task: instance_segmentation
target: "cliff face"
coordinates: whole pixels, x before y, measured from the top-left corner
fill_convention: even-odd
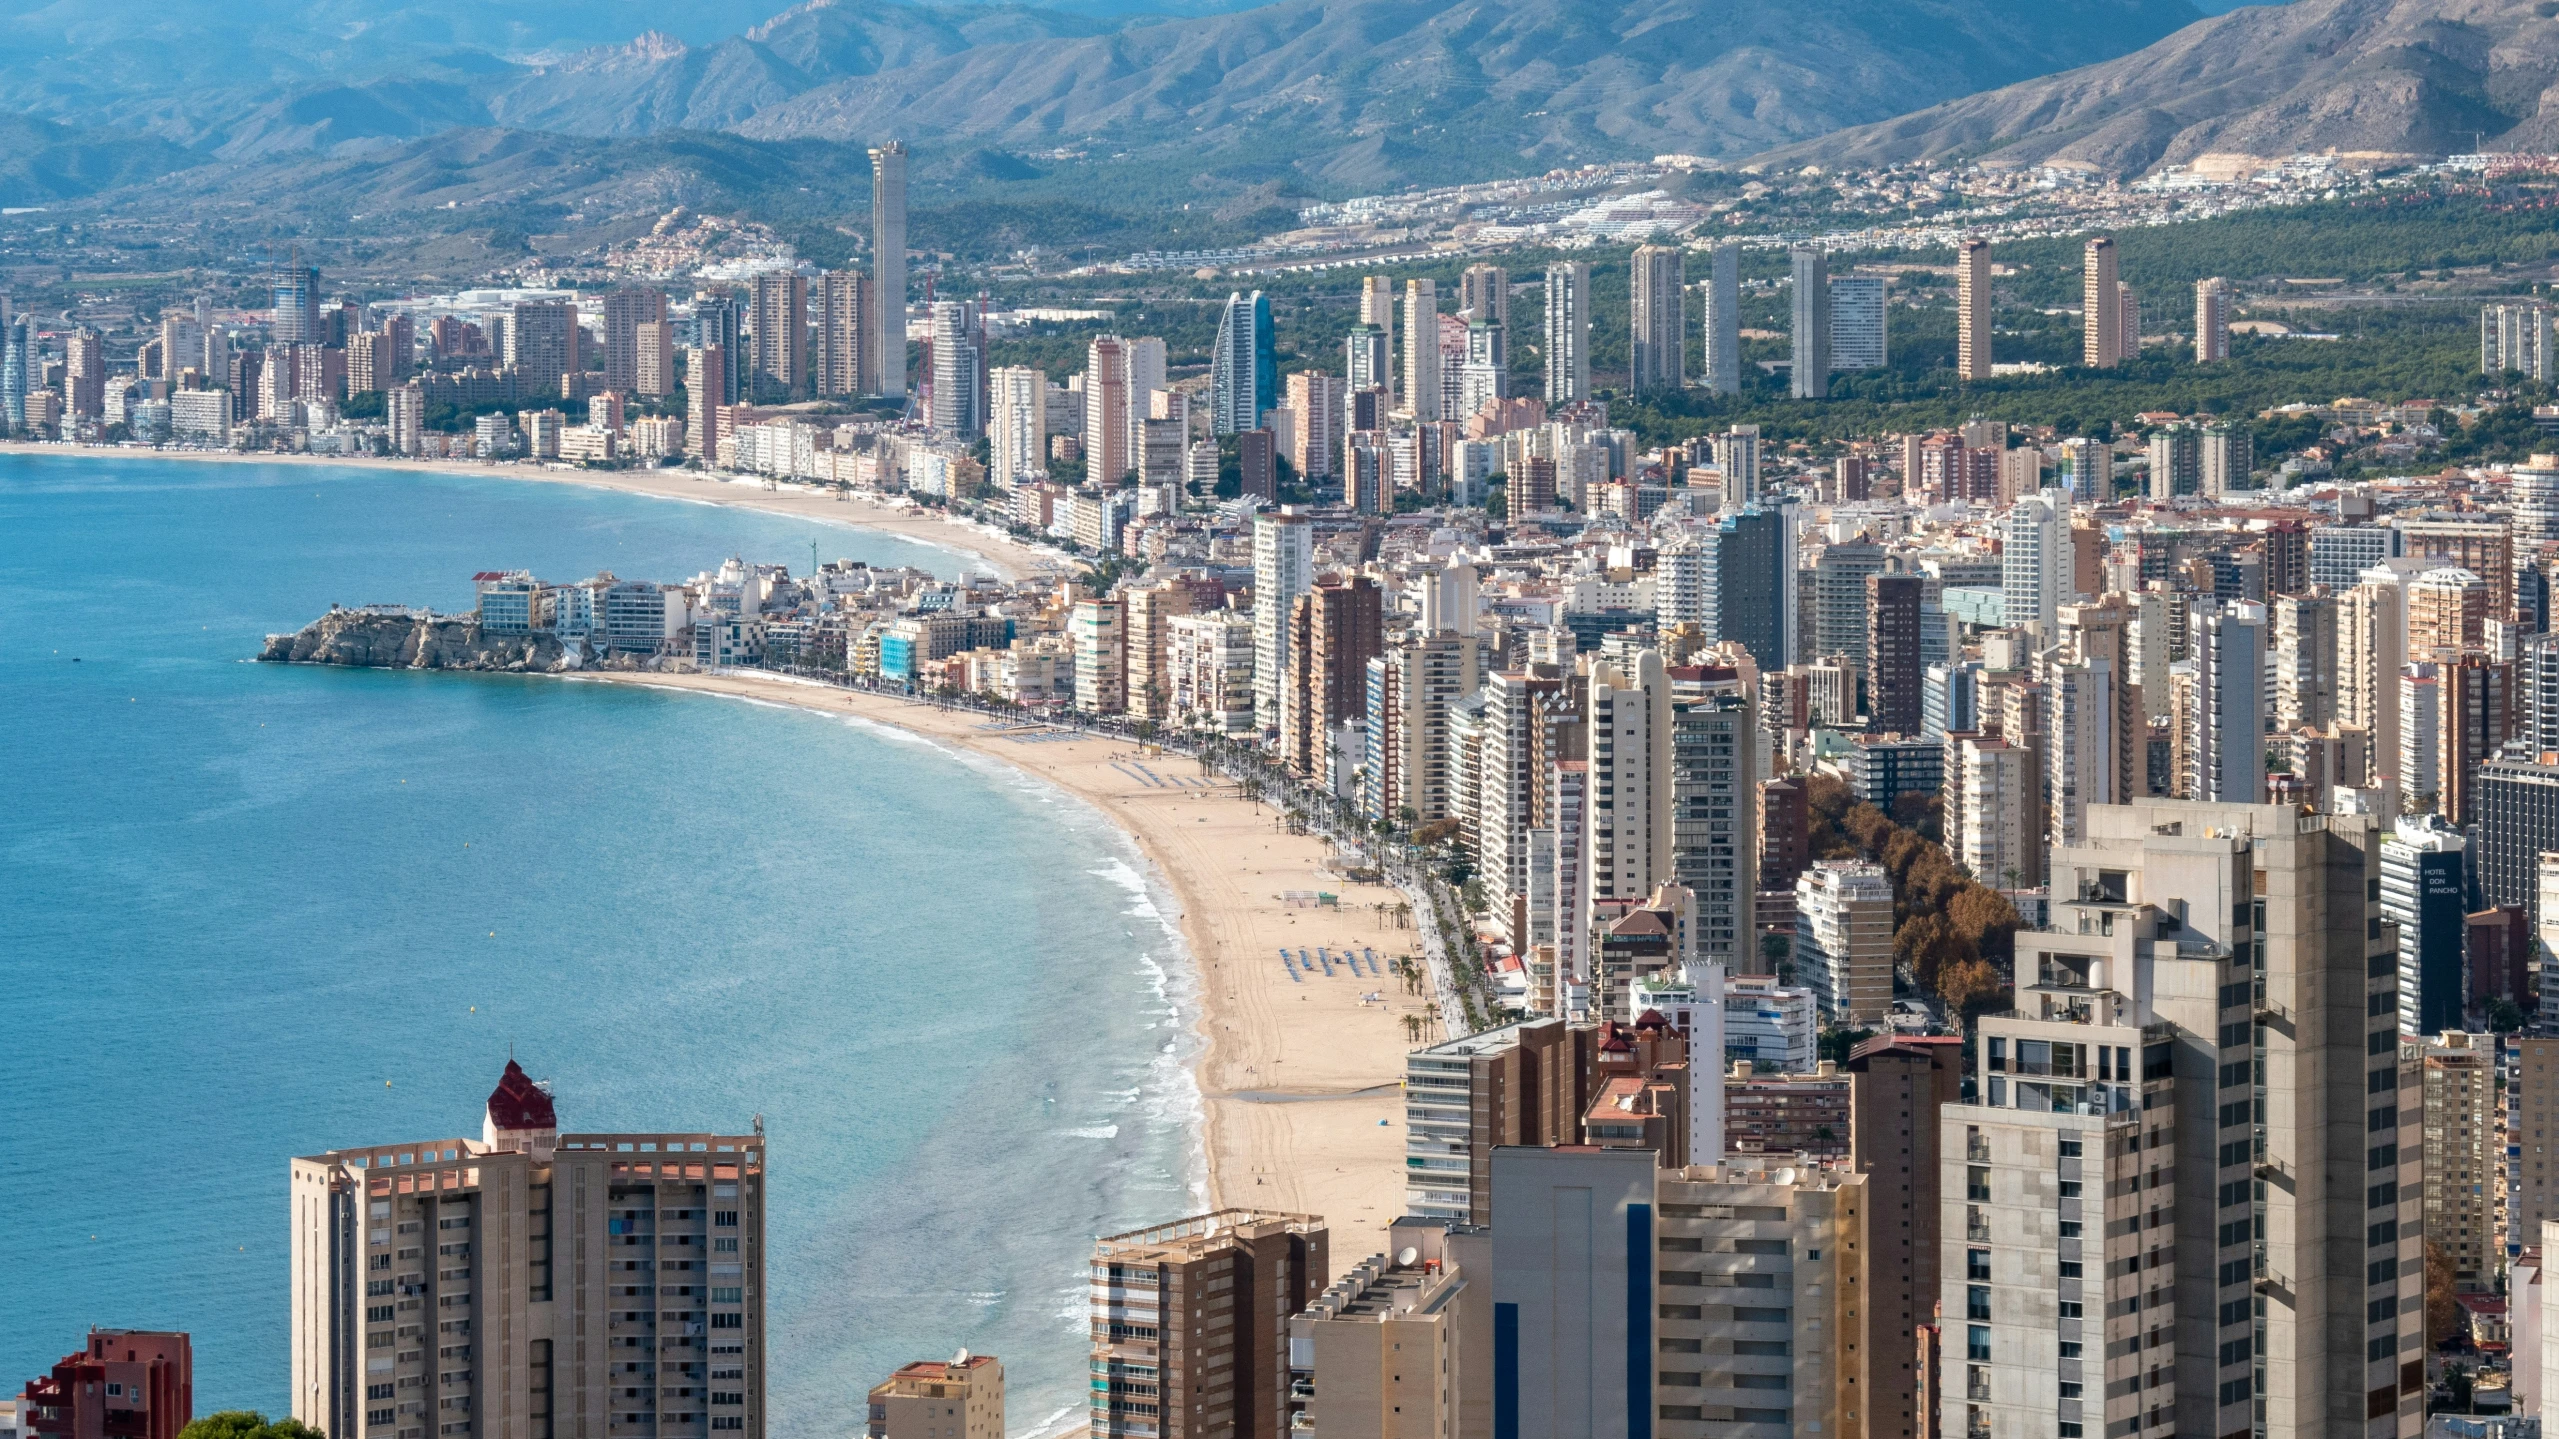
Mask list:
[[[599,657],[572,650],[551,634],[495,635],[484,633],[473,616],[438,616],[422,611],[335,609],[293,634],[270,635],[258,659],[268,662],[310,663],[380,668],[442,669],[493,672],[544,673],[594,668],[640,668],[629,656]]]

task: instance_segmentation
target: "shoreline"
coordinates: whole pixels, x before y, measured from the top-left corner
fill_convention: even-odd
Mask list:
[[[1141,755],[1132,743],[1097,737],[1014,739],[1008,735],[1070,733],[1032,724],[1002,731],[989,716],[755,672],[586,672],[557,677],[754,700],[875,723],[1003,764],[1086,803],[1131,840],[1174,898],[1200,1011],[1186,1021],[1201,1044],[1190,1066],[1200,1102],[1199,1152],[1210,1210],[1245,1206],[1321,1216],[1346,1264],[1383,1249],[1387,1227],[1403,1213],[1402,1076],[1409,1041],[1403,1016],[1422,1016],[1426,1041],[1441,1038],[1433,1008],[1392,977],[1352,976],[1340,956],[1346,946],[1373,952],[1380,962],[1419,949],[1416,931],[1394,928],[1381,909],[1403,902],[1390,886],[1351,884],[1324,868],[1329,848],[1315,836],[1290,835],[1276,817],[1182,755]],[[1293,977],[1277,953],[1283,947],[1333,950],[1332,969]],[[1291,906],[1281,895],[1293,889],[1336,893],[1339,909]]]
[[[1009,582],[1049,571],[1065,572],[1074,562],[1068,556],[1034,547],[975,522],[950,519],[922,507],[885,504],[863,492],[823,490],[793,482],[768,489],[763,481],[687,470],[590,470],[515,463],[119,447],[0,440],[0,454],[81,459],[133,459],[225,464],[296,465],[362,472],[369,469],[511,481],[577,485],[649,498],[745,508],[898,537],[944,550]]]

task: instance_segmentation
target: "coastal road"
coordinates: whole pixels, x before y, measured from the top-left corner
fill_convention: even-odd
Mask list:
[[[1471,1033],[1458,993],[1453,970],[1445,951],[1428,887],[1408,872],[1398,871],[1391,877],[1411,908],[1444,1038],[1457,1038]]]

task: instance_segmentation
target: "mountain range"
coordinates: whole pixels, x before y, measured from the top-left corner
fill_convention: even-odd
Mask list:
[[[2298,0],[2230,11],[2121,57],[1936,104],[1883,122],[1855,127],[1772,151],[1772,161],[1871,164],[1952,156],[2023,163],[2072,162],[2112,174],[2133,174],[2218,153],[2272,158],[2317,151],[2434,155],[2484,149],[2546,152],[2559,148],[2559,3],[2554,0]]]
[[[1538,170],[1557,163],[1683,151],[1734,157],[2139,49],[2201,17],[2189,0],[1289,0],[1229,11],[1232,0],[1069,0],[1060,4],[906,5],[817,0],[738,29],[717,0],[667,0],[640,9],[610,0],[569,0],[534,11],[477,0],[367,6],[336,0],[247,9],[181,0],[147,10],[116,0],[81,9],[59,0],[10,15],[18,44],[0,57],[0,102],[79,138],[135,134],[204,161],[244,162],[389,151],[455,130],[492,128],[611,139],[713,129],[764,140],[869,141],[896,134],[925,149],[1034,151],[1076,147],[1225,158],[1330,191]],[[609,44],[582,43],[600,29],[645,14],[655,28]],[[58,186],[0,194],[0,204],[76,194],[81,181],[68,169]]]

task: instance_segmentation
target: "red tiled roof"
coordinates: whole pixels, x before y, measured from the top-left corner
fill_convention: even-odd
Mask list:
[[[534,1084],[514,1059],[510,1058],[500,1082],[488,1099],[488,1114],[497,1128],[503,1130],[545,1130],[558,1128],[552,1097]]]

